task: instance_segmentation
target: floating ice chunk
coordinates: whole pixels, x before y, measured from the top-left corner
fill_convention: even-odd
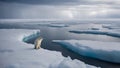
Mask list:
[[[97,28],[93,27],[93,28],[90,29],[92,30],[99,30],[99,28]]]
[[[60,27],[58,28],[64,27],[68,27],[68,25],[64,24],[50,24],[47,26],[52,27]]]
[[[89,29],[94,30],[98,30],[102,29],[102,25],[101,24],[89,23],[90,27]]]
[[[83,33],[88,34],[93,34],[106,35],[116,37],[120,37],[120,32],[114,31],[110,31],[98,30],[72,30],[74,31],[70,31],[68,32],[81,34]]]
[[[114,25],[108,24],[110,25],[102,25],[103,28],[112,29],[120,29],[120,27]]]
[[[118,42],[107,42],[97,41],[83,40],[54,40],[52,41],[58,43],[67,48],[81,55],[90,57],[99,59],[111,62],[120,63],[120,43]]]

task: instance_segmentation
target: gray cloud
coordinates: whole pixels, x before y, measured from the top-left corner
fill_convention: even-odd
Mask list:
[[[0,14],[0,18],[4,18],[2,19],[7,18],[13,18],[14,19],[15,18],[20,19],[18,18],[22,19],[20,18],[25,19],[63,19],[68,16],[63,15],[61,12],[62,10],[66,10],[65,9],[64,7],[47,6],[43,5],[45,6],[41,5],[28,5],[24,4],[12,3],[8,3],[0,2],[0,11],[1,9]]]
[[[14,3],[12,2],[19,3],[31,4],[35,4],[46,5],[59,5],[63,4],[61,5],[66,4],[74,4],[78,2],[80,0],[0,0],[0,1],[5,2],[10,2]]]
[[[116,18],[120,18],[120,13],[119,15],[120,9],[120,1],[118,0],[103,0],[105,1],[101,0],[0,0],[0,18],[14,18],[31,19],[91,19],[95,18],[99,19]]]
[[[12,2],[17,3],[21,3],[30,4],[34,4],[47,5],[74,5],[87,4],[85,5],[90,4],[112,4],[117,5],[115,4],[120,5],[120,1],[118,0],[0,0],[2,2],[9,2],[14,3]]]

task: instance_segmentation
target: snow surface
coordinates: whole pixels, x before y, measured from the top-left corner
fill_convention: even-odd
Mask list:
[[[35,50],[33,45],[31,44],[24,43],[22,40],[24,39],[22,38],[29,36],[27,37],[32,36],[34,35],[31,35],[35,33],[40,30],[34,30],[18,29],[0,29],[0,67],[3,68],[62,68],[60,67],[65,68],[73,68],[77,67],[78,68],[81,66],[83,68],[95,68],[97,67],[86,64],[83,62],[76,59],[77,60],[72,60],[69,58],[63,57],[60,52],[53,51],[47,50],[46,50],[42,48],[38,50]],[[57,63],[59,64],[56,64]]]
[[[72,33],[77,33],[82,34],[80,33],[91,34],[95,34],[106,35],[116,37],[120,37],[120,32],[111,30],[71,30],[73,31],[68,31]]]
[[[118,42],[108,42],[98,41],[84,40],[54,40],[52,41],[58,43],[67,48],[81,55],[90,57],[99,59],[111,62],[120,63],[120,43]]]
[[[97,67],[93,66],[86,64],[85,66],[85,63],[78,60],[77,59],[73,60],[69,57],[65,58],[61,61],[62,62],[52,64],[51,66],[50,64],[50,68],[95,68]],[[100,68],[99,66],[98,68]]]

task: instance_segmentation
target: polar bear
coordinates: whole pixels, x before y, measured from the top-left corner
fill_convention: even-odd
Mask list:
[[[41,43],[43,39],[44,38],[39,37],[35,40],[34,45],[35,43],[35,49],[40,49]]]

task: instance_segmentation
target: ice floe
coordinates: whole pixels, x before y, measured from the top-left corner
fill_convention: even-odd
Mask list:
[[[68,25],[66,24],[52,24],[52,23],[47,26],[52,27],[56,27],[60,28],[64,27],[68,27]]]
[[[108,24],[103,24],[102,26],[103,28],[112,29],[120,29],[120,27],[116,26],[118,24],[114,25]]]
[[[120,63],[120,43],[118,42],[108,42],[98,41],[84,40],[53,40],[53,42],[58,43],[67,48],[81,55],[90,57],[100,59],[106,61],[117,63]]]
[[[120,32],[111,30],[72,30],[68,32],[81,34],[83,33],[88,34],[93,34],[106,35],[116,37],[120,37]]]
[[[67,58],[62,56],[61,52],[47,50],[42,48],[38,50],[36,50],[35,51],[34,46],[31,45],[33,44],[28,44],[24,42],[23,43],[23,39],[24,37],[28,39],[31,38],[30,36],[34,36],[40,34],[35,32],[37,32],[40,30],[35,30],[19,29],[0,29],[0,67],[3,68],[48,68],[52,67],[54,68],[56,67],[54,67],[55,63],[60,63],[59,65],[55,65],[57,66],[56,68],[60,68],[59,66],[62,64],[65,65],[61,68],[66,68],[66,67],[70,68],[74,68],[75,67],[79,68],[80,67],[87,66],[83,68],[97,68],[97,67],[86,64],[83,62],[79,60],[72,60],[70,59],[66,60]],[[67,63],[69,63],[72,65],[67,65]],[[28,36],[29,38],[27,38]],[[80,66],[78,67],[76,66]]]

